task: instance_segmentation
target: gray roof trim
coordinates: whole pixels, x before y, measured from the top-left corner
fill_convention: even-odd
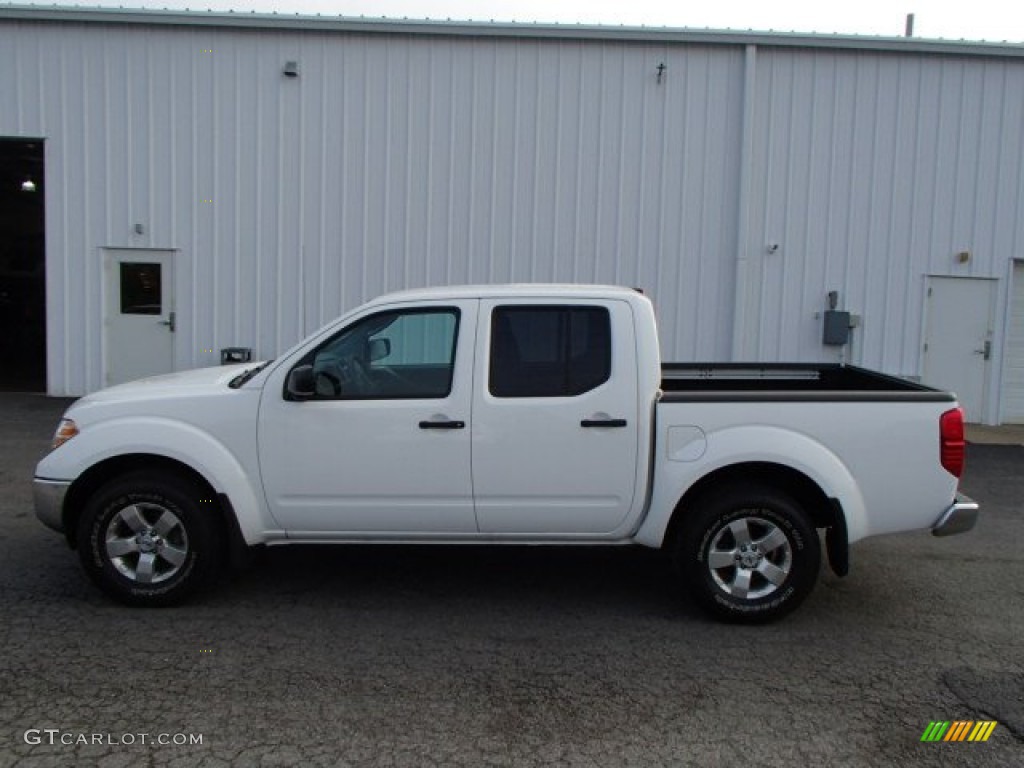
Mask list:
[[[719,30],[657,27],[596,26],[588,25],[393,19],[167,10],[56,6],[0,5],[0,20],[69,22],[136,25],[197,26],[270,30],[333,32],[364,34],[422,35],[600,41],[675,44],[721,45],[850,50],[994,57],[1024,57],[1024,44],[936,40],[915,38]]]

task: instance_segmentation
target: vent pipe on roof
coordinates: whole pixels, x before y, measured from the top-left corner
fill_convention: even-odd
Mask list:
[[[914,28],[915,14],[910,13],[906,15],[905,30],[905,37],[913,37],[914,33]]]

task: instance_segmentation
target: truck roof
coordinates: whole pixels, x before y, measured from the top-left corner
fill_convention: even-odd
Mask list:
[[[521,283],[517,284],[467,285],[439,286],[399,291],[380,296],[370,303],[374,304],[397,301],[412,301],[445,299],[490,298],[527,298],[531,297],[546,298],[554,297],[575,298],[620,298],[629,297],[634,298],[639,295],[636,289],[621,286],[576,284],[538,283]]]

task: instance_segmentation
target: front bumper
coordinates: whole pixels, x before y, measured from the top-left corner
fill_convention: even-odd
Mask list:
[[[947,536],[962,533],[970,530],[975,526],[979,513],[979,504],[964,495],[958,494],[954,502],[940,517],[932,527],[932,534],[936,536]]]
[[[66,493],[71,482],[37,478],[33,479],[33,495],[36,514],[40,521],[50,528],[59,532],[64,532],[63,521],[63,506]]]

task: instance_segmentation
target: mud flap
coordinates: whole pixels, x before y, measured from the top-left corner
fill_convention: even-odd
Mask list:
[[[829,564],[834,573],[841,578],[849,573],[849,552],[848,533],[844,514],[840,505],[836,499],[830,499],[832,510],[832,520],[826,531],[826,547]]]

